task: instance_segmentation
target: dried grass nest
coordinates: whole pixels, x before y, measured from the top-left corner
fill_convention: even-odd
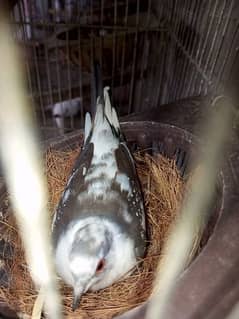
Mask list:
[[[181,178],[174,161],[158,155],[155,158],[145,154],[136,153],[135,156],[138,174],[140,179],[143,191],[147,216],[149,240],[149,244],[145,258],[139,264],[136,269],[130,277],[120,281],[109,287],[98,292],[90,292],[85,294],[82,299],[80,307],[77,311],[71,312],[72,296],[72,292],[70,288],[61,283],[61,291],[63,298],[65,318],[91,318],[106,319],[111,318],[115,315],[126,311],[137,306],[146,300],[152,292],[152,286],[154,275],[158,262],[162,256],[162,247],[168,235],[170,226],[177,216],[185,191],[186,185]],[[1,235],[14,246],[14,260],[9,263],[8,270],[11,275],[11,283],[9,288],[0,288],[0,298],[8,303],[11,308],[16,309],[18,312],[30,315],[32,311],[37,295],[30,277],[24,256],[24,252],[15,223],[11,213],[4,221],[4,231]],[[71,151],[65,151],[47,150],[45,157],[45,167],[47,178],[50,198],[49,203],[52,212],[57,203],[66,183],[73,164],[79,152],[79,148]]]

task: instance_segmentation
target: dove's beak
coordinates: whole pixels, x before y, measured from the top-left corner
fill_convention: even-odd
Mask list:
[[[75,287],[73,294],[73,298],[72,311],[75,311],[79,306],[81,299],[82,295],[84,292],[84,287],[83,290],[81,286],[81,288],[77,287],[76,289]]]
[[[74,295],[74,297],[72,307],[72,311],[75,311],[79,306],[82,294],[78,295]]]

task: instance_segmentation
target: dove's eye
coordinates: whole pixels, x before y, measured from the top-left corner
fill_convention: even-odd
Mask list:
[[[101,259],[98,264],[96,269],[96,273],[99,273],[103,271],[105,264],[105,259]]]

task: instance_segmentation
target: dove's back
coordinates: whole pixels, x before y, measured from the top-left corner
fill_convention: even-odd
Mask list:
[[[84,145],[70,177],[57,209],[54,220],[53,227],[53,242],[56,247],[60,236],[83,219],[88,218],[101,218],[101,220],[111,221],[128,236],[132,236],[135,246],[136,256],[142,256],[145,248],[145,215],[144,211],[143,200],[133,159],[122,136],[118,119],[115,109],[111,105],[108,92],[108,88],[104,88],[104,97],[97,99],[96,113],[93,121],[88,113],[86,116],[85,125],[85,138]]]

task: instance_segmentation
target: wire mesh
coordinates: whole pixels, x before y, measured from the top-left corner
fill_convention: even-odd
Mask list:
[[[76,97],[81,97],[78,114],[61,114],[66,130],[82,127],[85,113],[91,109],[93,78],[93,61],[98,60],[101,64],[104,85],[111,86],[114,103],[118,106],[121,115],[142,111],[189,96],[223,93],[225,89],[235,92],[236,74],[231,75],[233,66],[237,65],[238,17],[238,6],[234,0],[199,1],[179,0],[162,1],[150,0],[131,0],[47,1],[34,1],[18,0],[12,10],[12,22],[15,26],[17,41],[23,44],[26,51],[26,66],[28,77],[29,95],[35,102],[39,125],[45,128],[56,127],[56,122],[50,113],[56,102],[68,101],[71,109],[71,100]]]

